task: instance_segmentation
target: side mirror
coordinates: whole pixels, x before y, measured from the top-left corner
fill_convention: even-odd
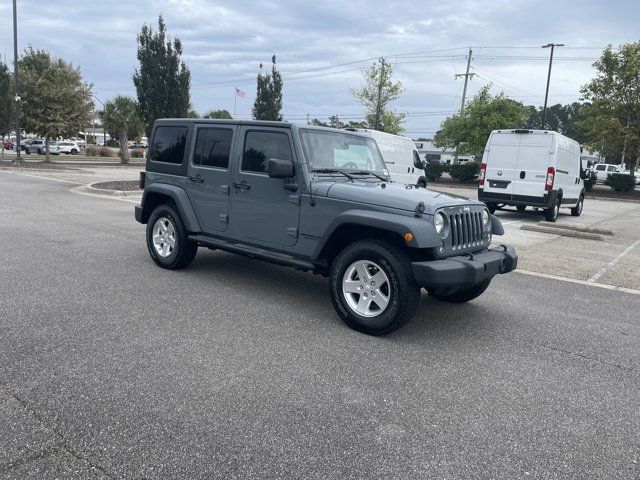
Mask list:
[[[283,178],[281,179],[289,178],[294,176],[294,165],[292,161],[288,160],[274,158],[270,158],[269,161],[268,174],[270,178]]]

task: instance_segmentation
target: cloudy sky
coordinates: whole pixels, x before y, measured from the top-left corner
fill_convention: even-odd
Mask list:
[[[143,23],[156,25],[158,13],[164,15],[169,33],[182,39],[185,60],[192,73],[191,101],[198,112],[221,108],[234,112],[234,86],[246,92],[246,98],[236,98],[236,116],[249,119],[255,92],[255,80],[260,62],[268,66],[274,52],[284,79],[284,118],[294,123],[305,122],[308,115],[325,120],[329,115],[338,114],[342,120],[362,119],[362,109],[348,91],[361,85],[362,69],[370,65],[378,56],[387,56],[406,91],[393,107],[407,114],[406,133],[410,137],[432,136],[444,118],[460,108],[463,81],[453,76],[465,70],[468,47],[473,47],[471,71],[477,74],[469,84],[468,96],[472,96],[481,86],[492,83],[492,90],[533,105],[543,104],[549,49],[539,48],[550,41],[567,45],[555,52],[549,103],[571,103],[579,98],[579,88],[594,75],[591,65],[606,45],[640,40],[640,0],[528,1],[521,0],[451,1],[296,1],[138,0],[102,2],[71,2],[67,0],[18,0],[19,44],[20,52],[29,44],[79,65],[86,80],[94,84],[94,94],[103,102],[119,93],[135,96],[131,76],[136,66],[136,36]],[[0,2],[0,56],[12,60],[11,1]]]

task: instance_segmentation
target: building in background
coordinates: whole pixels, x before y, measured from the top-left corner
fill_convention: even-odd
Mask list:
[[[431,141],[414,140],[414,142],[421,157],[429,163],[439,163],[444,165],[449,164],[463,163],[475,160],[474,155],[459,155],[456,157],[455,153],[452,151],[435,147]]]

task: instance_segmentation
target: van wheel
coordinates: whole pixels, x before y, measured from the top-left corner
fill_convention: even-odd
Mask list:
[[[493,203],[486,203],[488,209],[491,214],[494,214],[497,208],[497,204]]]
[[[451,294],[440,294],[436,291],[429,293],[439,300],[454,303],[463,303],[474,299],[481,295],[488,287],[492,279],[487,279],[483,281],[465,289],[456,292]]]
[[[167,204],[156,207],[149,217],[146,230],[147,247],[151,257],[158,266],[167,269],[179,269],[188,266],[196,256],[198,245],[188,239],[188,233],[179,215],[173,207]]]
[[[581,215],[583,208],[584,198],[585,197],[581,196],[576,206],[571,208],[571,215],[577,217]]]
[[[517,205],[516,207],[517,211],[522,212],[524,212],[525,211],[527,207],[524,205]]]
[[[330,296],[336,310],[345,323],[355,330],[372,335],[383,335],[399,328],[409,322],[416,310],[420,297],[420,288],[416,285],[409,258],[400,250],[387,242],[375,240],[363,240],[349,245],[337,256],[331,268],[330,279]]]
[[[419,188],[425,188],[427,187],[427,183],[426,178],[422,177],[420,177],[416,185]]]
[[[556,200],[555,204],[550,208],[546,209],[544,209],[543,213],[546,221],[551,222],[556,222],[558,216],[561,203],[561,199],[559,196]]]

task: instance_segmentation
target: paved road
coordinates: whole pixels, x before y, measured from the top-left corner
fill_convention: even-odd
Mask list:
[[[143,229],[132,220],[132,203],[70,194],[70,184],[0,173],[0,478],[626,478],[640,478],[640,296],[519,274],[497,279],[484,296],[456,308],[423,296],[418,314],[408,327],[380,339],[351,331],[339,321],[328,299],[326,279],[218,252],[201,251],[192,267],[179,273],[160,270],[152,264],[145,249]]]

